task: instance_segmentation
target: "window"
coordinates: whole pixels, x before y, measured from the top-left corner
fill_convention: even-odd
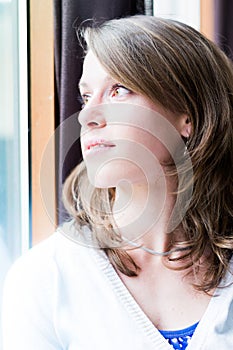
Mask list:
[[[6,272],[11,264],[22,252],[28,248],[29,242],[29,199],[28,162],[28,112],[27,89],[27,32],[26,1],[17,0],[0,0],[0,77],[1,75],[0,84],[0,254],[1,258],[0,271],[0,295],[2,291],[3,282]]]

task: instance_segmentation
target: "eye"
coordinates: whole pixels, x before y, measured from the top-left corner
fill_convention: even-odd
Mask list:
[[[91,97],[91,95],[87,94],[83,94],[81,97],[84,105],[86,105],[89,101]]]
[[[113,98],[121,98],[131,93],[131,91],[122,85],[118,84],[115,84],[111,89],[110,93],[110,97]]]
[[[80,103],[82,108],[84,108],[87,104],[89,101],[91,97],[91,95],[87,94],[83,94],[78,96],[78,100]]]

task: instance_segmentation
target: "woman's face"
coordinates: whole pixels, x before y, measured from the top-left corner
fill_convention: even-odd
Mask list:
[[[86,165],[89,179],[94,186],[102,188],[115,187],[123,180],[132,183],[150,182],[155,180],[158,174],[161,174],[161,164],[171,163],[171,157],[174,162],[174,154],[177,147],[182,143],[181,136],[188,137],[187,117],[183,115],[179,116],[167,111],[144,96],[130,90],[111,77],[93,53],[89,51],[84,61],[83,72],[80,82],[80,92],[83,102],[83,108],[79,116],[79,121],[82,127],[81,132],[81,144],[84,161]],[[140,86],[140,80],[144,77],[138,77]]]

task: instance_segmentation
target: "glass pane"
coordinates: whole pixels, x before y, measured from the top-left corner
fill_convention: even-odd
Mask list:
[[[2,248],[7,250],[8,258],[12,260],[19,255],[21,250],[20,241],[20,179],[19,146],[19,116],[18,83],[18,55],[17,32],[17,3],[13,1],[0,1],[0,77],[0,106],[1,110],[0,127],[0,215],[0,233]]]
[[[1,297],[4,278],[7,271],[11,264],[22,253],[22,244],[21,240],[22,234],[21,229],[22,225],[21,204],[22,184],[21,177],[20,140],[21,131],[20,126],[20,109],[19,66],[18,15],[18,0],[0,0],[0,98],[0,255],[1,259],[0,270],[0,299]],[[0,336],[0,350],[2,349],[1,342],[1,333]]]

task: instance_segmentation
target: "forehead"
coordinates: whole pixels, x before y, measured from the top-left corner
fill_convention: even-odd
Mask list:
[[[93,53],[92,51],[89,51],[86,56],[84,60],[83,68],[83,72],[80,81],[79,86],[80,88],[84,88],[91,85],[93,86],[98,85],[101,83],[110,83],[114,81],[114,80],[105,69],[102,65],[98,59]]]

